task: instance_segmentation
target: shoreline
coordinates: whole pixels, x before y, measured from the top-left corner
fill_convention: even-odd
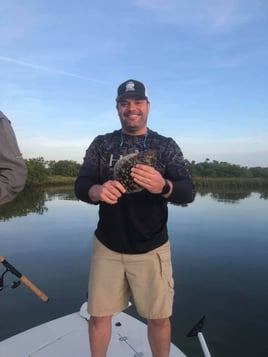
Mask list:
[[[230,188],[239,189],[244,188],[257,189],[261,189],[268,188],[268,180],[263,178],[236,177],[198,177],[192,176],[193,182],[196,188]],[[75,184],[76,177],[55,176],[49,176],[44,182],[36,183],[26,184],[25,188],[28,189],[39,187],[49,187],[70,186]]]

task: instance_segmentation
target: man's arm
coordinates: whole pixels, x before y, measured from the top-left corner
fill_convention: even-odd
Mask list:
[[[183,204],[190,203],[194,201],[195,195],[195,188],[192,179],[188,170],[186,166],[182,151],[175,141],[171,139],[166,155],[167,162],[165,175],[164,176],[167,180],[172,182],[172,188],[166,198],[170,202],[177,204]]]
[[[99,184],[99,176],[100,168],[97,138],[95,138],[86,151],[86,153],[82,164],[77,178],[74,185],[74,190],[77,198],[82,201],[93,204],[98,204],[98,202],[95,198],[91,199],[89,192],[93,185]]]
[[[110,204],[116,204],[118,200],[126,190],[118,181],[113,180],[109,180],[109,178],[104,179],[101,173],[103,170],[101,166],[100,159],[99,146],[99,137],[94,139],[94,140],[87,150],[85,157],[78,176],[75,182],[75,193],[77,198],[85,202],[93,204],[97,204],[101,201]]]
[[[27,176],[27,169],[21,153],[19,149],[15,135],[9,120],[0,110],[0,205],[8,202],[14,199],[18,193],[22,191],[25,185],[26,180]]]
[[[138,164],[131,169],[131,174],[134,179],[136,183],[143,187],[153,194],[160,194],[170,202],[179,204],[182,203],[189,203],[194,200],[195,194],[193,184],[190,176],[185,166],[180,163],[180,170],[176,172],[180,172],[177,176],[173,174],[174,179],[165,179],[157,170],[152,167],[146,165]],[[167,191],[162,194],[163,189],[165,186],[167,182]]]

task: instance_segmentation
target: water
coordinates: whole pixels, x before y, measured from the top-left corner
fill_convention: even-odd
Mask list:
[[[195,202],[185,207],[169,205],[169,231],[172,250],[175,284],[175,296],[174,313],[172,319],[172,340],[190,357],[203,356],[197,338],[187,338],[186,335],[196,322],[205,314],[206,320],[203,332],[212,356],[227,357],[261,357],[268,356],[268,218],[268,193],[252,192],[223,192],[206,192],[198,193]],[[0,340],[41,323],[78,310],[85,299],[92,236],[98,216],[97,207],[80,202],[76,200],[71,189],[60,188],[23,192],[13,203],[0,207],[0,254],[4,257],[48,295],[51,301],[44,303],[22,284],[17,289],[5,288],[0,294]],[[6,275],[5,284],[10,284],[17,277]],[[130,307],[130,314],[137,317],[134,307]],[[0,273],[4,271],[1,264]]]

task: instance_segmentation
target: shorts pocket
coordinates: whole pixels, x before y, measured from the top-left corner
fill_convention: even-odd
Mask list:
[[[174,286],[174,282],[172,274],[173,274],[171,260],[170,252],[157,252],[157,256],[159,261],[160,273],[161,279],[163,279],[167,280],[170,287],[173,288]]]

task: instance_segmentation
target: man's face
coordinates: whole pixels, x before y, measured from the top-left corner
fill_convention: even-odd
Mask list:
[[[133,97],[126,97],[117,102],[117,108],[121,123],[123,132],[132,135],[141,135],[146,133],[147,129],[147,120],[150,107],[150,103],[146,100]]]

